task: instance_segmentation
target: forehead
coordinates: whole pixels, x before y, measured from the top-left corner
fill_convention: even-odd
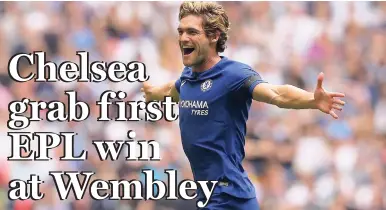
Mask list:
[[[178,28],[181,29],[194,28],[199,30],[202,29],[202,24],[203,20],[202,17],[195,15],[188,15],[186,16],[180,20],[180,22]]]

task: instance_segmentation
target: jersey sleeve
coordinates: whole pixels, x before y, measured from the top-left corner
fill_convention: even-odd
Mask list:
[[[175,83],[175,87],[178,93],[180,93],[181,79],[182,78],[178,78]]]
[[[263,83],[267,83],[267,82],[263,80],[259,73],[249,68],[243,68],[239,70],[238,70],[233,73],[230,85],[230,88],[232,92],[237,92],[241,91],[242,92],[246,92],[250,95],[252,95],[254,89],[258,84]]]
[[[175,83],[175,87],[178,93],[180,93],[180,88],[183,82],[184,81],[185,81],[187,77],[188,77],[191,72],[191,70],[190,69],[185,67],[181,73],[180,77],[177,79]]]

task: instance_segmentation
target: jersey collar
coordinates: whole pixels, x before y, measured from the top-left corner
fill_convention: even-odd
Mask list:
[[[217,76],[223,72],[224,68],[223,68],[225,65],[228,58],[224,56],[220,56],[221,60],[217,63],[211,68],[202,72],[193,72],[191,68],[192,67],[189,67],[189,71],[185,75],[185,79],[195,80],[197,81],[209,79]]]

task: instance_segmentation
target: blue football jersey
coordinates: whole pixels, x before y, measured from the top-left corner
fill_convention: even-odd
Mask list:
[[[247,65],[221,56],[221,60],[214,66],[210,69],[200,73],[195,72],[189,67],[185,67],[180,78],[176,81],[175,85],[180,97],[179,108],[180,125],[182,144],[185,154],[189,160],[195,181],[219,181],[215,189],[215,193],[226,193],[233,196],[241,198],[252,198],[256,196],[254,188],[242,166],[242,161],[245,157],[244,144],[245,146],[246,124],[249,111],[252,101],[252,93],[255,86],[263,82],[259,74]],[[198,190],[199,196],[202,193]]]

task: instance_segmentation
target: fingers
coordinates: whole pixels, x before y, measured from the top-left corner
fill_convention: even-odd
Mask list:
[[[332,92],[328,94],[330,94],[330,96],[335,97],[345,97],[345,94],[336,92]]]
[[[151,87],[150,83],[146,81],[144,82],[143,83],[143,88],[146,89]]]
[[[329,113],[333,118],[338,119],[338,117],[336,113],[332,110],[331,109]]]
[[[333,100],[333,104],[338,104],[343,106],[344,104],[345,106],[345,102],[339,99],[334,98]]]
[[[332,108],[337,110],[342,111],[342,107],[336,104],[334,104],[333,103]]]
[[[322,85],[324,77],[324,73],[322,72],[318,75],[317,82],[317,88],[322,88]]]
[[[145,100],[146,102],[147,100],[147,96],[146,96],[151,86],[150,85],[148,82],[143,82],[143,87],[140,89],[141,93],[145,94],[143,96],[143,97]]]

